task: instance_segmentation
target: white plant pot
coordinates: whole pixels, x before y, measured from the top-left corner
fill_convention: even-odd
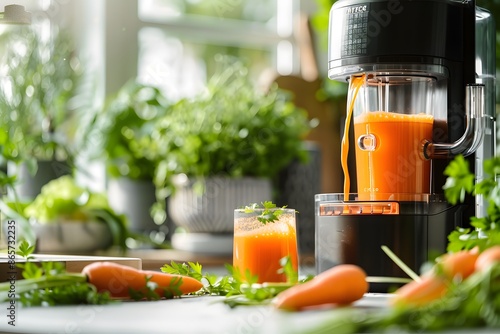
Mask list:
[[[33,226],[37,241],[36,248],[38,253],[78,253],[91,252],[104,249],[108,247],[112,244],[112,237],[110,229],[105,223],[94,221],[65,221],[43,224],[35,223]]]
[[[205,179],[205,192],[201,194],[196,192],[193,188],[194,181],[189,179],[184,175],[178,175],[174,181],[176,189],[175,194],[168,199],[168,208],[169,216],[175,225],[185,228],[188,232],[199,233],[233,233],[234,209],[240,208],[253,203],[260,203],[264,201],[272,200],[272,185],[270,179],[249,177],[237,178],[215,177]]]

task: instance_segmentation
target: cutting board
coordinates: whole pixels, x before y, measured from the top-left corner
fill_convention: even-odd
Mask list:
[[[105,261],[118,263],[142,270],[142,262],[140,258],[124,257],[91,256],[67,255],[34,254],[33,257],[32,262],[52,261],[63,263],[67,272],[76,273],[81,272],[84,266],[94,262],[101,262]],[[17,268],[13,270],[7,254],[0,254],[0,282],[7,281],[13,273],[17,273],[18,280],[21,276],[21,270]],[[19,263],[25,262],[25,258],[17,257],[15,261]]]

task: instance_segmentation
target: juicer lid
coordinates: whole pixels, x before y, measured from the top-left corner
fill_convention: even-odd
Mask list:
[[[438,0],[399,0],[340,0],[333,4],[329,19],[328,75],[331,79],[344,80],[351,75],[373,71],[393,71],[411,75],[428,75],[438,77],[447,75],[446,68],[452,70],[457,64],[472,63],[474,59],[475,19],[476,14],[474,1]]]

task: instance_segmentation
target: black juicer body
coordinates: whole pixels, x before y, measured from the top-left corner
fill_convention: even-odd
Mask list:
[[[433,142],[447,145],[459,141],[466,131],[467,124],[466,109],[466,85],[485,85],[485,117],[486,128],[481,130],[482,142],[466,159],[479,177],[482,172],[482,161],[494,155],[495,142],[494,115],[495,40],[493,19],[487,11],[476,7],[475,1],[437,0],[339,0],[334,4],[330,13],[329,48],[328,66],[330,79],[348,82],[351,76],[360,74],[425,76],[437,79],[436,94],[441,95],[442,122],[439,126],[435,120]],[[412,269],[419,273],[421,265],[429,259],[432,254],[446,252],[447,235],[458,226],[468,226],[470,217],[479,214],[485,208],[479,207],[478,198],[470,196],[461,205],[450,205],[444,200],[442,188],[446,180],[443,171],[457,152],[449,149],[452,154],[432,158],[431,177],[431,193],[420,196],[416,202],[402,202],[394,201],[389,204],[399,207],[396,214],[385,214],[376,209],[371,213],[359,212],[335,214],[333,208],[339,205],[356,205],[355,194],[350,201],[344,201],[343,194],[316,194],[316,268],[319,273],[340,263],[354,263],[364,268],[369,276],[407,277],[381,250],[381,245],[386,245]],[[371,284],[371,291],[386,291],[387,284]],[[351,193],[357,192],[355,178],[351,185]],[[354,157],[354,151],[349,151],[350,160]],[[352,179],[356,171],[350,171]]]

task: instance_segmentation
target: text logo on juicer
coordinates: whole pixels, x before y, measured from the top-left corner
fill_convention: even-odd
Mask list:
[[[362,5],[358,6],[355,6],[347,8],[347,14],[351,14],[365,12],[367,11],[367,5]]]

